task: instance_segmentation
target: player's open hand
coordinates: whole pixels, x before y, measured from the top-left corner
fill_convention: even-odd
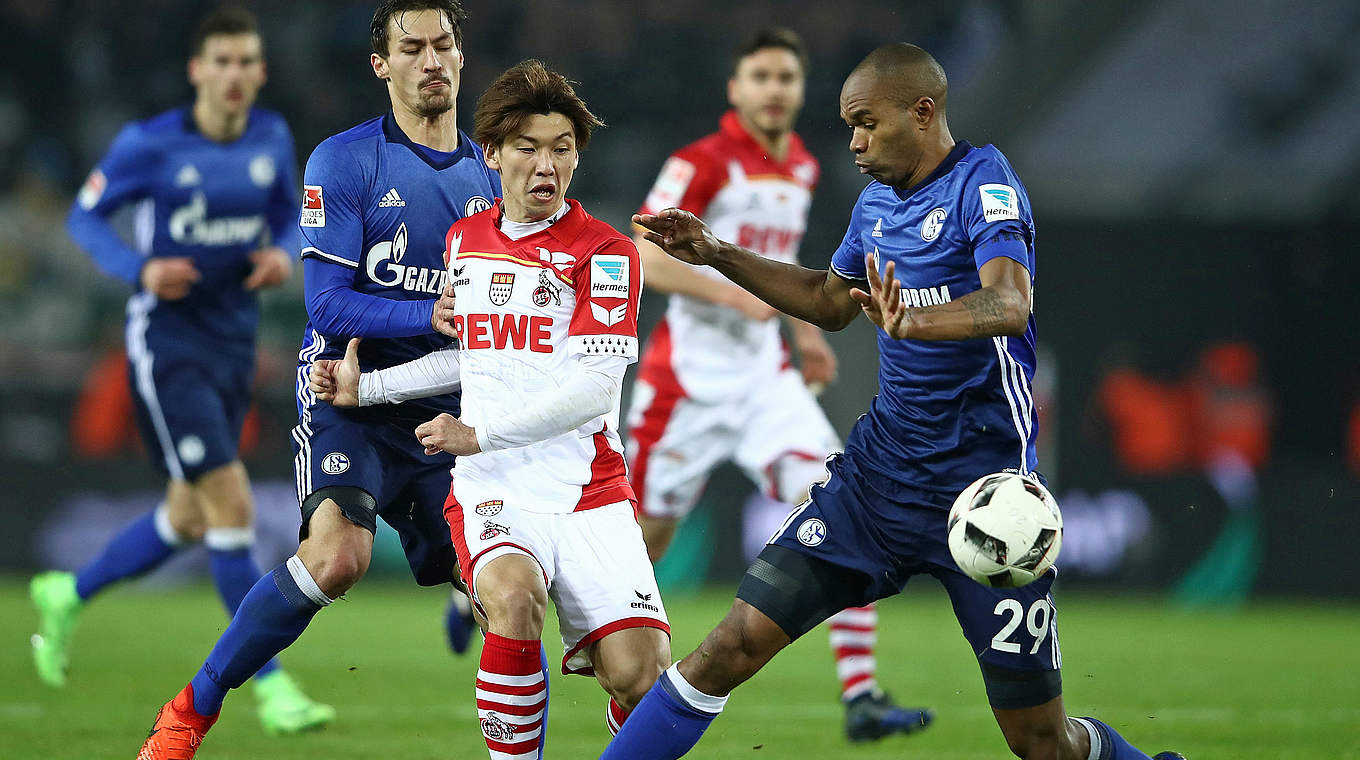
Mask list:
[[[278,247],[265,247],[252,252],[248,257],[252,265],[252,270],[243,283],[245,290],[256,290],[262,288],[280,286],[288,280],[292,272],[292,261],[287,252]]]
[[[895,264],[892,260],[888,262],[881,278],[878,272],[878,257],[876,251],[865,256],[867,278],[870,286],[869,293],[857,288],[850,289],[850,295],[860,306],[869,319],[885,331],[893,339],[903,339],[909,337],[908,333],[911,325],[911,319],[901,297],[901,286],[895,277]]]
[[[454,287],[450,282],[441,292],[434,306],[431,317],[432,326],[435,331],[449,337],[458,338],[454,325],[455,304]]]
[[[474,428],[469,427],[448,413],[442,413],[435,418],[420,425],[415,429],[416,438],[424,447],[425,455],[433,455],[442,451],[456,455],[469,455],[481,452]]]
[[[721,244],[703,221],[690,212],[675,208],[668,208],[656,214],[635,214],[632,218],[633,222],[643,228],[644,238],[660,247],[671,256],[687,263],[701,265],[710,263],[718,251]]]
[[[140,278],[143,289],[155,295],[159,300],[172,301],[185,298],[193,284],[202,278],[191,257],[155,257],[147,260],[142,269]]]
[[[357,353],[360,338],[354,338],[349,341],[343,359],[319,359],[312,362],[308,386],[318,399],[338,407],[355,407],[359,405],[358,395],[360,370]]]

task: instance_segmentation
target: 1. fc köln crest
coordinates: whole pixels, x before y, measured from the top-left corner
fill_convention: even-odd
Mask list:
[[[498,306],[504,306],[509,300],[512,293],[515,273],[492,273],[489,291],[489,297],[492,303]]]

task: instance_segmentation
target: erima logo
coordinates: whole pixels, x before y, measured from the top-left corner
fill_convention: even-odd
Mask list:
[[[993,183],[979,185],[979,190],[981,205],[985,222],[991,222],[1003,220],[1019,220],[1019,212],[1015,189],[1009,185]]]
[[[612,326],[623,321],[626,316],[627,310],[627,304],[625,303],[611,309],[607,309],[593,302],[590,303],[592,314],[596,321],[608,327]]]
[[[883,238],[882,229],[882,220],[880,217],[877,221],[870,234],[872,237]]]
[[[191,245],[224,246],[245,244],[258,242],[264,228],[265,220],[263,215],[209,219],[206,214],[206,201],[202,191],[195,191],[189,203],[175,210],[170,216],[168,225],[171,238],[177,243]]]
[[[403,207],[407,204],[399,195],[395,188],[392,188],[383,196],[378,205],[380,208],[387,207]]]
[[[630,603],[630,607],[634,609],[645,609],[655,613],[659,614],[659,608],[655,605],[650,603],[653,595],[649,593],[645,594],[635,590],[635,594],[639,601]]]

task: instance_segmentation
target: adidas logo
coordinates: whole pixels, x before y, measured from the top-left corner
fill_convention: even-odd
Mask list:
[[[391,188],[383,197],[378,204],[379,207],[404,207],[407,203],[400,197],[395,188]]]
[[[872,237],[883,238],[882,229],[882,220],[880,217],[877,221],[870,234]]]

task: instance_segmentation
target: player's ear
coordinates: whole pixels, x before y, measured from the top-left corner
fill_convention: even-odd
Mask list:
[[[736,108],[737,105],[736,98],[735,96],[736,80],[735,76],[729,78],[727,85],[727,97],[729,104]]]
[[[376,53],[371,53],[370,63],[376,77],[382,80],[388,80],[390,77],[387,61]]]
[[[483,146],[484,162],[488,168],[498,172],[501,170],[499,159],[499,146],[494,147],[489,144]]]
[[[196,87],[199,83],[201,64],[201,58],[196,55],[187,60],[187,77],[189,82]]]

